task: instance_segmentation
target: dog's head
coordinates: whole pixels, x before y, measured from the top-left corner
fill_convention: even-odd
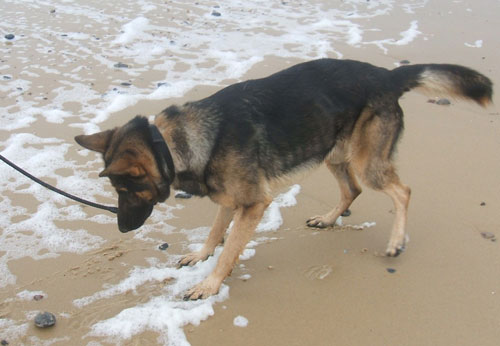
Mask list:
[[[121,232],[127,232],[138,228],[142,226],[151,213],[155,204],[164,201],[169,197],[171,180],[165,179],[165,175],[161,170],[166,168],[158,167],[153,141],[148,122],[146,118],[138,116],[121,127],[89,135],[81,135],[75,137],[76,142],[87,149],[102,153],[105,165],[105,169],[98,175],[102,177],[108,177],[118,194],[118,227]]]

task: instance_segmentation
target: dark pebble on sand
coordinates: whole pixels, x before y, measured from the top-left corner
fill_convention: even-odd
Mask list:
[[[132,84],[128,82],[122,82],[121,85],[124,86],[131,86]]]
[[[192,197],[194,195],[184,192],[179,192],[175,194],[175,198],[188,199]]]
[[[0,344],[3,346],[9,345],[8,341],[4,340],[1,340]]]
[[[410,64],[410,61],[408,60],[401,60],[400,63],[402,65],[406,65]]]
[[[167,82],[160,82],[156,84],[158,85],[157,86],[158,88],[163,86],[167,86],[171,85]]]
[[[56,11],[57,10],[54,9],[50,10],[50,13],[55,13]]]
[[[386,268],[387,272],[391,273],[395,273],[396,271],[396,269],[392,268],[387,268],[387,270]]]
[[[43,295],[35,295],[34,297],[33,295],[33,299],[36,301],[42,300],[44,297]]]
[[[444,98],[438,100],[437,99],[436,104],[441,105],[450,105],[451,103],[448,99]]]
[[[119,68],[126,68],[130,67],[126,64],[119,62],[115,64],[114,67]]]
[[[480,206],[484,206],[487,204],[485,202],[481,202],[480,205]]]
[[[161,250],[166,250],[169,246],[169,244],[168,243],[164,243],[160,245],[159,248]]]
[[[42,312],[44,313],[39,313],[35,318],[34,322],[37,327],[41,328],[45,328],[53,326],[56,322],[56,318],[55,317],[52,313],[48,312]]]
[[[5,39],[10,40],[14,39],[15,37],[16,36],[12,34],[8,34],[4,36]]]
[[[493,233],[489,232],[481,232],[481,236],[486,239],[491,240],[495,239],[495,235]]]
[[[212,14],[212,16],[220,17],[221,15],[221,13],[214,10],[211,14]]]
[[[350,209],[346,209],[341,215],[341,216],[346,217],[350,216],[351,214],[351,213]]]
[[[11,80],[12,78],[10,76],[4,75],[3,78],[5,80]]]

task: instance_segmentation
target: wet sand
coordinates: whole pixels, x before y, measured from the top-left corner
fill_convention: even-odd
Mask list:
[[[402,181],[413,188],[407,228],[410,238],[407,251],[397,258],[382,257],[394,216],[389,197],[366,188],[351,207],[352,213],[343,223],[356,225],[368,221],[376,222],[376,226],[362,230],[345,229],[311,230],[304,225],[307,217],[331,210],[338,198],[338,189],[332,175],[323,167],[293,181],[302,186],[295,206],[281,210],[285,222],[278,230],[265,235],[278,239],[258,246],[254,257],[243,262],[244,269],[237,266],[225,283],[230,287],[230,298],[214,306],[215,314],[197,326],[188,325],[183,329],[191,345],[497,345],[500,338],[500,242],[485,239],[480,232],[491,232],[500,238],[500,159],[500,127],[499,98],[495,94],[493,106],[484,110],[473,104],[455,100],[447,107],[427,102],[430,97],[412,92],[400,99],[405,113],[405,132],[398,149],[397,164]],[[17,283],[0,289],[0,318],[29,322],[25,311],[46,310],[59,314],[56,329],[38,330],[31,323],[25,335],[9,342],[14,344],[38,345],[49,339],[53,345],[81,344],[108,345],[118,341],[86,336],[91,325],[158,295],[168,282],[147,282],[138,289],[100,301],[81,309],[74,306],[73,301],[101,290],[104,283],[115,284],[134,266],[145,266],[152,257],[165,262],[169,254],[183,254],[185,238],[177,235],[150,234],[159,244],[146,244],[111,227],[83,220],[67,222],[63,227],[76,230],[89,229],[106,240],[104,247],[81,254],[62,254],[58,257],[36,261],[28,258],[11,261],[8,268],[17,276]],[[464,3],[444,6],[435,1],[428,4],[418,17],[420,26],[440,37],[392,47],[387,55],[375,46],[357,48],[346,45],[339,48],[345,58],[358,59],[389,68],[405,58],[412,63],[443,62],[463,64],[485,73],[496,83],[499,79],[500,42],[497,38],[499,4],[477,1],[470,16],[449,15],[454,6],[468,6]],[[168,222],[173,227],[188,229],[210,225],[217,208],[207,199],[174,200],[171,205],[183,205]],[[219,88],[201,85],[180,98],[163,101],[143,101],[118,113],[102,124],[103,128],[118,125],[136,114],[155,114],[167,105],[207,96]],[[282,69],[300,60],[268,56],[241,79],[257,78]],[[121,342],[125,345],[153,345],[158,343],[156,332],[148,331]],[[44,291],[49,298],[40,300],[8,300],[21,290]],[[248,327],[234,326],[233,319],[240,315],[248,319]],[[464,42],[472,43],[480,38],[485,42],[481,49],[464,46]],[[169,242],[168,255],[155,247],[163,242]],[[382,30],[391,30],[391,21],[376,23]],[[46,130],[41,120],[33,125],[39,134]],[[69,142],[79,130],[70,128],[66,137]],[[27,210],[36,210],[36,204],[28,202]],[[240,280],[241,274],[251,274],[250,280]],[[101,212],[85,209],[90,217]],[[113,199],[102,199],[103,203],[113,203]],[[81,161],[74,148],[73,158]]]

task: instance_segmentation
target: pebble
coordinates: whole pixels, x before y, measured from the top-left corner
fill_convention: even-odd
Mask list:
[[[43,295],[35,295],[34,297],[33,295],[33,299],[36,301],[42,300],[44,297]]]
[[[193,195],[186,192],[179,192],[175,194],[175,198],[188,199],[192,197]]]
[[[8,34],[4,36],[5,39],[10,40],[14,39],[15,37],[16,36],[12,34]]]
[[[126,68],[130,67],[126,64],[119,62],[115,64],[114,67],[119,68]]]
[[[166,250],[169,246],[169,244],[168,243],[164,243],[160,245],[159,248],[161,250]]]
[[[494,234],[490,232],[481,232],[481,236],[486,239],[492,240],[495,239],[495,234]]]
[[[350,216],[351,214],[351,213],[350,209],[346,209],[341,215],[341,216],[346,217]]]
[[[124,86],[131,86],[132,84],[128,82],[122,82],[121,85]]]
[[[450,105],[451,103],[448,99],[444,98],[438,100],[437,99],[436,104],[441,105]]]
[[[212,16],[220,17],[221,15],[221,13],[214,10],[213,10],[211,14],[212,14]]]
[[[396,271],[396,269],[392,268],[386,268],[387,272],[391,273],[395,273]]]
[[[36,327],[42,328],[46,328],[55,325],[56,321],[55,315],[49,312],[42,312],[44,313],[39,313],[35,318],[34,322]]]
[[[399,63],[402,65],[406,65],[410,64],[410,61],[408,60],[401,60]]]
[[[487,204],[485,202],[481,202],[480,205],[480,206],[484,206]]]

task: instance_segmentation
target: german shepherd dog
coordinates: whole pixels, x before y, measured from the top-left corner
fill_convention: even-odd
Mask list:
[[[405,247],[405,226],[411,189],[401,183],[393,163],[393,155],[403,128],[403,112],[397,100],[408,90],[415,88],[472,100],[484,107],[492,102],[492,82],[482,74],[463,66],[446,64],[405,65],[391,70],[352,60],[321,59],[296,65],[265,78],[246,81],[229,86],[204,99],[179,106],[170,106],[156,116],[153,125],[140,115],[121,127],[90,135],[79,135],[74,139],[85,148],[102,153],[106,168],[98,176],[108,177],[118,194],[118,224],[120,231],[127,232],[139,228],[150,215],[154,205],[168,199],[171,186],[197,196],[207,196],[220,206],[207,240],[200,251],[184,255],[179,265],[192,265],[212,255],[217,245],[223,242],[225,232],[232,219],[234,223],[216,267],[210,275],[186,293],[184,299],[201,299],[217,293],[223,280],[228,276],[272,199],[271,188],[280,178],[324,162],[336,178],[340,188],[340,201],[334,209],[323,215],[310,217],[307,226],[322,228],[333,226],[338,218],[361,192],[357,177],[370,188],[384,192],[392,199],[395,209],[395,219],[386,252],[388,256],[397,256]]]

